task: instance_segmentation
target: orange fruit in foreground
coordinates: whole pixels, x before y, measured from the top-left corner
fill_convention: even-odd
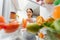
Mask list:
[[[13,22],[8,24],[6,29],[5,30],[6,33],[11,33],[16,31],[19,27],[19,26],[18,22]]]
[[[39,33],[38,35],[40,38],[44,38],[44,37],[43,33]]]
[[[51,17],[47,19],[46,22],[53,22],[54,20],[55,19]]]
[[[5,20],[3,16],[0,16],[0,23],[5,23]]]
[[[26,28],[27,22],[27,20],[25,19],[23,19],[22,24],[23,28]]]
[[[60,17],[60,6],[59,6],[55,7],[55,8],[53,12],[53,18],[55,19],[59,19]]]
[[[45,20],[44,19],[42,16],[39,16],[36,18],[36,22],[39,26],[40,25],[43,23],[44,23]]]

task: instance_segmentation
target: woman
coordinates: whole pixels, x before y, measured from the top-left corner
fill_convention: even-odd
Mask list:
[[[27,18],[25,20],[24,18],[22,22],[24,22],[22,24],[24,25],[22,25],[25,29],[27,24],[35,22],[37,20],[34,18],[32,18],[33,12],[34,11],[30,8],[29,8],[26,10],[27,14]]]
[[[31,33],[26,30],[23,32],[23,38],[24,38],[24,40],[36,40],[35,35]],[[27,19],[25,20],[28,25],[28,23],[33,23],[34,22],[34,19],[32,18],[33,10],[31,8],[28,8],[26,11],[27,12]],[[26,25],[25,26],[26,26]],[[25,27],[26,28],[26,27]]]
[[[33,12],[34,11],[30,8],[29,8],[26,10],[28,18],[26,20],[31,23],[35,22],[34,18],[32,18]]]

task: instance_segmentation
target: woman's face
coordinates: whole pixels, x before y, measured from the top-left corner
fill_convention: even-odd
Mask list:
[[[32,16],[32,12],[29,8],[27,11],[27,15],[30,19]]]

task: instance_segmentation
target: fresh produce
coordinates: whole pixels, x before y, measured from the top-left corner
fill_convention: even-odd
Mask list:
[[[43,24],[44,26],[51,27],[51,26],[54,21],[55,20],[51,17],[47,19]]]
[[[55,0],[54,2],[54,6],[55,4],[56,6],[60,4],[60,0]]]
[[[55,27],[56,32],[60,34],[60,19],[56,20],[55,20],[53,24],[54,29]]]
[[[43,33],[39,33],[38,35],[40,38],[44,38],[44,34]]]
[[[54,29],[53,27],[51,27],[52,23],[54,22],[54,19],[53,18],[48,18],[46,21],[42,21],[42,20],[40,21],[40,18],[43,19],[39,16],[37,19],[39,19],[37,21],[39,20],[40,23],[39,24],[38,23],[32,23],[27,25],[27,30],[34,33],[37,33],[40,29],[44,27],[48,27]],[[41,21],[42,21],[42,22]],[[39,25],[40,24],[40,25]]]
[[[40,29],[40,28],[44,27],[42,25],[42,27],[35,23],[31,23],[27,25],[27,31],[34,33],[37,33]]]
[[[47,19],[46,22],[50,22],[54,21],[54,18],[51,17]]]
[[[0,23],[5,23],[5,20],[3,16],[0,16]]]
[[[17,21],[13,21],[15,22],[12,22],[6,25],[6,28],[4,29],[6,33],[11,33],[16,31],[19,27],[19,25]]]
[[[36,23],[32,23],[27,25],[27,31],[31,32],[32,33],[38,33],[38,35],[40,38],[44,38],[46,40],[60,40],[60,35],[59,37],[60,33],[60,19],[58,18],[59,19],[55,19],[51,17],[49,18],[40,25],[39,25]],[[43,28],[43,27],[47,28],[46,32],[48,33],[45,35],[44,34],[40,32],[39,34],[38,32],[39,30]],[[38,17],[38,19],[39,19],[39,18]],[[40,23],[40,20],[39,21]]]
[[[19,27],[19,23],[15,20],[13,19],[9,22],[11,23],[6,24],[5,21],[4,17],[2,16],[0,16],[0,30],[3,29],[5,29],[3,30],[7,33],[10,33],[15,32]]]
[[[24,19],[23,18],[22,23],[23,28],[26,28],[27,22],[27,21],[28,20]]]
[[[49,30],[45,30],[47,31],[47,35],[46,33],[44,40],[56,40],[60,40],[60,39],[57,39],[57,38],[54,33]]]
[[[38,16],[36,19],[36,23],[39,25],[43,24],[45,20],[44,19],[42,16]]]
[[[56,19],[58,20],[53,20],[49,22],[45,22],[43,25],[50,29],[50,31],[52,31],[56,33],[60,34],[60,19]]]
[[[6,27],[6,24],[4,23],[0,23],[0,30],[3,29],[7,28]]]
[[[56,6],[53,12],[53,17],[55,20],[60,18],[60,6]]]

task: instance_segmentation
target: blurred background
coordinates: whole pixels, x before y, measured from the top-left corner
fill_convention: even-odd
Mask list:
[[[17,15],[22,16],[22,17],[19,18],[25,18],[26,16],[26,9],[28,8],[32,8],[34,12],[33,15],[35,17],[40,15],[40,6],[37,4],[28,0],[0,0],[0,6],[1,4],[0,9],[0,14],[4,16],[7,21],[8,21],[10,16],[10,12],[16,12]],[[9,15],[9,16],[8,17],[8,15]]]

